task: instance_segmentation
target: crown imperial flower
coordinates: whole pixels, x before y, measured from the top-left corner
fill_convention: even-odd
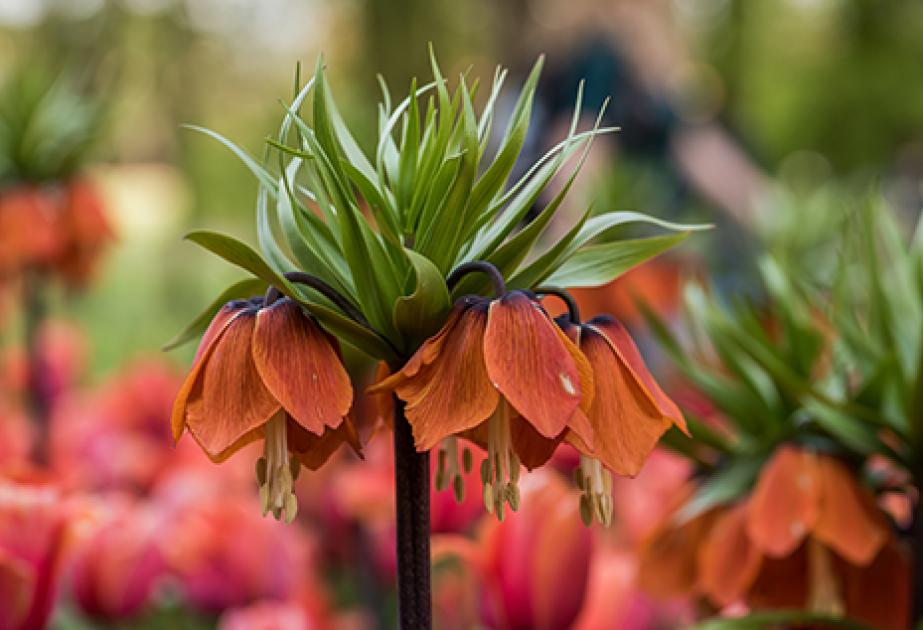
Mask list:
[[[215,316],[204,335],[193,365],[175,401],[172,418],[173,438],[178,440],[186,428],[212,460],[222,461],[251,441],[264,438],[264,455],[256,464],[263,510],[290,522],[298,511],[292,485],[302,464],[313,469],[321,466],[337,447],[345,441],[359,451],[358,437],[347,416],[352,402],[352,386],[340,359],[336,340],[323,331],[289,298],[272,301],[263,298],[229,301]]]

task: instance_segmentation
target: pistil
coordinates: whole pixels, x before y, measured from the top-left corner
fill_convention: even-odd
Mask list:
[[[256,468],[262,512],[264,516],[271,511],[276,519],[291,523],[297,514],[297,501],[294,491],[294,483],[300,469],[300,462],[289,453],[287,442],[287,419],[285,413],[280,411],[268,421],[265,427],[264,454],[257,462]]]

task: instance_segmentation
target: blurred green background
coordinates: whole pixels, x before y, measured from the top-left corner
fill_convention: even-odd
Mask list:
[[[577,77],[586,77],[589,108],[611,94],[610,121],[624,128],[587,169],[576,202],[715,221],[719,227],[698,249],[712,251],[715,266],[733,269],[752,226],[774,222],[780,185],[790,195],[809,197],[832,187],[880,187],[895,206],[908,212],[920,208],[923,144],[923,4],[913,0],[776,0],[574,0],[448,1],[320,0],[1,0],[0,5],[0,79],[22,64],[49,64],[106,106],[105,126],[94,151],[93,175],[103,188],[118,236],[91,291],[55,297],[57,313],[79,320],[91,337],[93,373],[104,373],[136,355],[155,351],[228,284],[244,274],[180,239],[184,232],[198,227],[224,231],[253,242],[256,183],[239,161],[217,142],[180,126],[189,122],[219,131],[258,157],[282,112],[280,101],[290,97],[296,61],[311,67],[319,53],[325,53],[337,98],[365,147],[372,141],[379,90],[375,73],[386,75],[394,93],[405,90],[412,76],[429,77],[426,44],[432,42],[445,70],[489,78],[496,63],[511,67],[514,83],[541,51],[548,57],[535,118],[543,134],[530,141],[535,152],[561,133],[560,122],[573,102]],[[193,347],[174,352],[176,360],[186,363]]]

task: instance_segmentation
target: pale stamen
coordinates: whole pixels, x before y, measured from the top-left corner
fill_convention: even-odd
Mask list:
[[[257,462],[256,468],[259,485],[259,496],[264,517],[270,510],[276,519],[291,523],[297,514],[297,500],[294,493],[294,482],[300,468],[300,462],[290,454],[287,443],[286,416],[284,412],[280,411],[268,421],[265,427],[264,454]]]
[[[808,559],[809,589],[807,607],[811,612],[838,617],[845,615],[845,606],[841,591],[840,578],[833,565],[832,553],[825,546],[814,539],[810,539],[808,543]]]
[[[611,524],[614,508],[612,496],[612,482],[611,473],[603,467],[599,460],[581,455],[579,468],[575,471],[575,482],[582,492],[580,500],[580,515],[585,525],[589,526],[595,520],[607,527]]]
[[[485,506],[488,512],[495,513],[499,520],[504,520],[504,504],[508,504],[514,512],[518,509],[520,502],[520,495],[518,484],[520,469],[520,461],[512,448],[510,432],[509,407],[505,401],[501,401],[497,409],[488,421],[488,454],[481,466],[481,476]]]
[[[464,480],[462,474],[462,467],[459,462],[458,437],[450,436],[443,441],[439,450],[435,480],[436,490],[444,490],[451,484],[456,501],[461,502],[464,498]],[[471,455],[470,450],[465,448],[462,461],[465,473],[471,471]]]

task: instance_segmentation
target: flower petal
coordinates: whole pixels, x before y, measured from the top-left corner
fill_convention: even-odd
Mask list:
[[[662,435],[672,423],[671,419],[665,417],[643,388],[639,387],[637,379],[603,334],[592,327],[586,327],[581,336],[581,348],[596,376],[595,391],[592,407],[588,416],[595,438],[594,451],[587,454],[598,459],[617,474],[632,476],[636,475]]]
[[[358,435],[350,419],[346,418],[337,428],[326,428],[322,435],[317,435],[309,432],[292,418],[287,424],[287,435],[289,446],[304,466],[311,470],[318,470],[343,443],[349,444],[356,454],[361,456],[362,451]]]
[[[252,341],[252,353],[255,366],[267,389],[295,420],[310,432],[321,435],[326,427],[336,428],[352,405],[352,388],[349,377],[334,346],[335,342],[308,317],[294,301],[284,298],[258,311]]]
[[[785,557],[794,552],[817,523],[819,515],[820,485],[817,460],[814,454],[789,446],[781,446],[762,471],[750,499],[747,530],[752,542],[767,555],[774,557]]]
[[[866,566],[870,564],[888,540],[890,532],[888,524],[871,494],[860,485],[844,464],[829,456],[819,456],[818,463],[821,503],[820,513],[814,531],[815,537],[853,565]]]
[[[406,402],[405,413],[412,427],[416,445],[419,450],[429,450],[447,436],[462,432],[479,424],[489,417],[497,407],[499,395],[488,379],[484,358],[484,330],[487,324],[487,309],[477,306],[467,309],[457,317],[451,319],[440,333],[441,337],[427,352],[433,351],[437,343],[440,350],[431,357],[419,362],[396,388],[397,396]]]
[[[265,387],[256,369],[250,348],[252,335],[256,320],[255,313],[245,310],[232,320],[210,350],[210,356],[203,357],[201,371],[190,391],[186,408],[186,423],[192,433],[209,455],[217,456],[249,432],[267,422],[281,406]]]
[[[902,630],[909,627],[911,570],[908,556],[896,542],[890,541],[867,567],[858,567],[845,563],[840,566],[844,584],[844,598],[846,602],[846,612],[849,617],[867,623],[870,627],[885,630]]]
[[[602,334],[622,360],[637,383],[651,400],[663,416],[675,424],[685,433],[689,435],[683,415],[677,406],[662,390],[647,368],[636,345],[625,327],[617,320],[610,316],[600,316],[591,320],[587,326]]]
[[[457,301],[450,313],[445,324],[437,333],[425,341],[400,370],[378,381],[366,391],[371,394],[394,391],[400,384],[417,375],[424,366],[432,364],[439,356],[449,334],[453,331],[462,315],[477,302],[483,302],[483,300],[467,297]]]
[[[582,446],[581,450],[589,456],[595,448],[595,436],[588,418],[595,394],[595,378],[593,369],[588,360],[579,347],[579,341],[582,334],[582,328],[574,325],[568,325],[566,330],[561,330],[560,326],[555,325],[555,329],[572,358],[578,370],[582,396],[579,406],[569,418],[567,426]]]
[[[639,558],[639,568],[637,582],[641,589],[658,599],[666,599],[689,596],[695,592],[698,580],[696,555],[704,538],[708,533],[718,514],[716,510],[711,510],[677,526],[670,517],[649,535],[641,548]]]
[[[582,397],[580,375],[573,359],[556,327],[544,312],[524,292],[514,291],[491,303],[484,340],[484,355],[490,380],[518,412],[546,438],[555,438],[567,426],[567,421],[578,406]]]
[[[747,596],[747,604],[754,610],[765,609],[804,608],[807,604],[809,588],[809,568],[807,544],[803,544],[790,555],[780,558],[764,557],[760,571]]]
[[[233,301],[226,304],[220,309],[211,322],[205,332],[197,350],[193,364],[175,399],[171,419],[171,425],[174,441],[178,441],[186,427],[186,414],[187,401],[198,380],[201,371],[207,362],[215,345],[235,318],[241,314],[248,304],[242,301]]]
[[[762,560],[762,555],[750,542],[746,532],[746,524],[747,512],[745,503],[740,503],[730,509],[718,518],[702,545],[698,558],[699,576],[699,586],[715,605],[722,608],[740,600],[746,593],[758,575]]]
[[[563,436],[550,439],[543,436],[527,421],[517,414],[511,412],[510,421],[510,437],[513,450],[519,458],[522,464],[530,471],[545,464],[553,455]],[[579,414],[579,409],[574,411]]]

